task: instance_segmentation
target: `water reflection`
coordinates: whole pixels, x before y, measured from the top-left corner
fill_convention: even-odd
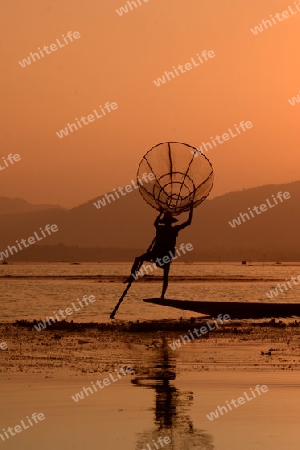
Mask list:
[[[162,346],[158,348],[152,363],[148,364],[143,375],[135,377],[131,382],[137,387],[143,387],[155,390],[155,398],[154,417],[154,427],[150,430],[146,430],[138,435],[138,439],[136,445],[136,450],[157,450],[162,448],[166,450],[188,450],[192,449],[203,450],[213,450],[212,436],[203,430],[195,429],[192,421],[188,413],[193,401],[193,391],[180,391],[173,385],[176,378],[176,361],[173,351],[171,355],[166,338],[162,339]],[[167,445],[158,443],[158,438],[167,436],[171,439],[171,443]]]

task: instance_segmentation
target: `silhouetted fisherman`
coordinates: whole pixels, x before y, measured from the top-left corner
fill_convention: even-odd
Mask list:
[[[172,226],[172,223],[178,222],[178,220],[174,218],[170,212],[161,212],[156,219],[154,223],[156,230],[156,236],[147,252],[135,258],[135,260],[131,270],[131,275],[123,282],[126,283],[133,282],[137,277],[138,273],[137,271],[144,261],[151,262],[162,268],[164,272],[161,299],[163,299],[168,286],[168,276],[172,259],[170,256],[170,252],[174,256],[176,244],[176,241],[179,231],[190,225],[192,221],[193,213],[193,205],[191,205],[188,220],[179,225]],[[165,257],[169,257],[169,262],[165,263],[156,261],[161,260]]]

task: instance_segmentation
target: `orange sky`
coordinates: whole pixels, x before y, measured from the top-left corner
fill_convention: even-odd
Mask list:
[[[263,19],[294,6],[294,0],[185,0],[150,0],[121,17],[114,11],[125,4],[125,0],[95,1],[62,0],[53,2],[46,0],[17,1],[1,3],[1,70],[1,146],[0,161],[10,153],[18,153],[22,160],[0,171],[1,196],[22,197],[33,203],[58,203],[67,207],[78,205],[117,187],[126,185],[134,178],[140,159],[155,144],[165,141],[181,141],[196,146],[243,120],[253,122],[253,128],[206,153],[215,170],[214,196],[230,191],[270,183],[281,183],[300,179],[299,123],[300,105],[291,106],[287,100],[300,92],[300,59],[299,54],[300,12],[255,36],[249,31]],[[89,115],[108,101],[118,103],[118,109],[60,140],[55,133],[78,117]],[[204,50],[214,50],[216,57],[157,88],[152,81],[179,64],[184,64]],[[54,43],[69,31],[80,32],[80,38],[24,68],[18,62],[44,46]]]

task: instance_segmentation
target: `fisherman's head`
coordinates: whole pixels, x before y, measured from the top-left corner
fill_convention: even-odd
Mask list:
[[[171,212],[168,211],[164,213],[164,216],[161,222],[165,224],[166,225],[171,225],[171,224],[179,221],[173,217]]]

